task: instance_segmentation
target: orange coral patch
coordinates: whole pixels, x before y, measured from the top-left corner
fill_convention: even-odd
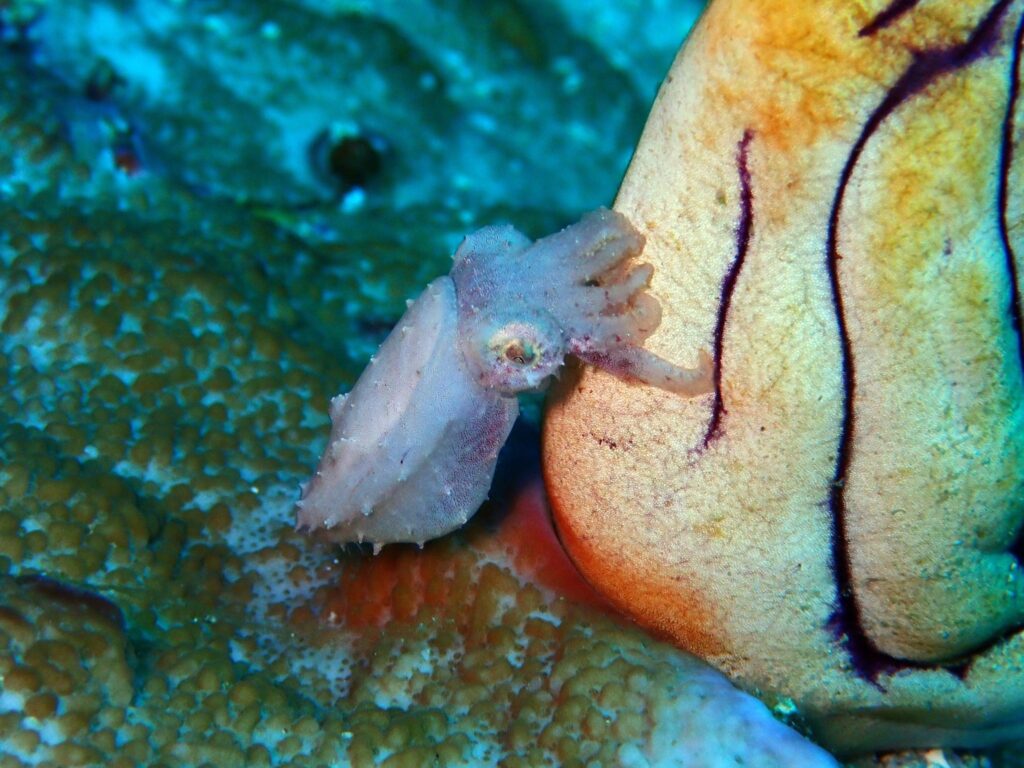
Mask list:
[[[575,603],[599,607],[608,606],[579,573],[562,548],[552,525],[551,513],[539,474],[534,474],[513,490],[511,498],[489,504],[463,532],[428,543],[421,549],[413,545],[389,545],[378,555],[347,559],[337,584],[328,590],[322,614],[345,628],[383,627],[391,622],[413,622],[424,616],[448,616],[461,625],[471,611],[487,609],[472,602],[474,593],[483,592],[476,580],[489,577],[481,564],[491,561],[509,566],[521,581],[552,592]]]

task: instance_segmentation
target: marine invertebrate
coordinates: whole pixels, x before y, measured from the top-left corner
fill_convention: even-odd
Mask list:
[[[1024,389],[1021,318],[1020,88],[1024,3],[1010,0],[864,4],[718,0],[710,7],[663,88],[615,206],[643,225],[667,319],[649,344],[666,352],[715,341],[715,397],[706,401],[669,399],[655,390],[627,391],[615,380],[587,370],[581,385],[549,413],[546,435],[548,477],[563,539],[585,574],[620,606],[753,688],[795,699],[825,743],[845,752],[894,746],[994,743],[1024,733],[1024,590],[1018,558],[1024,494]]]
[[[389,546],[381,555],[344,562],[313,602],[339,628],[360,631],[354,647],[371,660],[369,670],[354,669],[348,701],[358,713],[364,704],[444,708],[452,732],[468,723],[476,734],[493,731],[499,738],[484,738],[460,754],[448,740],[449,761],[524,766],[547,765],[693,764],[714,768],[733,765],[834,767],[838,764],[825,752],[771,718],[762,704],[730,687],[724,677],[667,644],[649,639],[605,610],[593,609],[594,595],[571,566],[554,533],[540,475],[535,430],[529,426],[515,431],[509,442],[515,455],[499,469],[495,500],[466,527],[421,549]],[[362,757],[387,738],[381,732],[361,728],[348,754]],[[286,627],[299,636],[329,643],[332,636],[308,621]]]
[[[706,354],[694,370],[678,367],[639,346],[660,322],[660,305],[645,290],[653,272],[649,266],[631,264],[644,242],[624,216],[603,209],[589,214],[579,223],[534,243],[510,226],[490,226],[467,237],[456,251],[450,276],[438,278],[410,306],[350,393],[331,400],[331,431],[326,449],[296,508],[299,529],[323,529],[339,542],[422,542],[442,535],[465,523],[486,497],[498,454],[519,412],[515,394],[540,387],[558,370],[569,352],[616,374],[690,396],[709,392],[711,367]]]
[[[4,733],[0,753],[6,762],[31,756],[60,765],[101,764],[113,758],[116,747],[114,732],[108,729],[92,743],[75,738],[100,718],[99,712],[112,713],[129,705],[132,693],[132,670],[129,662],[130,650],[119,609],[96,596],[71,590],[57,582],[31,578],[16,580],[0,576],[0,674],[3,680],[4,701],[0,708],[0,732]]]

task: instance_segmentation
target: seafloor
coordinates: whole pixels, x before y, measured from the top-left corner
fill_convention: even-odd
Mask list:
[[[468,529],[424,548],[391,547],[379,558],[314,542],[292,531],[292,505],[326,438],[328,397],[348,387],[411,297],[446,266],[460,235],[486,223],[508,220],[532,235],[544,234],[611,200],[662,74],[700,7],[696,0],[645,0],[585,5],[568,0],[275,0],[0,0],[0,766],[644,765],[638,745],[656,743],[660,729],[701,728],[699,704],[685,690],[690,659],[613,618],[546,568],[536,550],[545,523],[508,524],[509,509],[536,508],[536,430],[526,423],[491,504]],[[945,753],[950,765],[985,765],[993,758]],[[923,755],[886,758],[888,766],[927,764]]]

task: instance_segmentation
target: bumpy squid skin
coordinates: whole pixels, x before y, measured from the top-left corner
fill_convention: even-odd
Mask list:
[[[621,377],[693,397],[712,391],[712,363],[706,352],[700,352],[697,368],[681,368],[643,349],[642,344],[660,323],[660,304],[647,291],[654,269],[631,263],[643,248],[644,239],[622,214],[601,208],[566,229],[535,242],[508,225],[486,227],[466,237],[457,250],[450,275],[435,279],[408,309],[348,395],[332,399],[330,439],[313,478],[304,486],[297,507],[298,529],[323,532],[337,543],[372,542],[377,550],[386,543],[425,542],[462,526],[486,498],[498,454],[518,414],[517,393],[542,388],[570,354]]]

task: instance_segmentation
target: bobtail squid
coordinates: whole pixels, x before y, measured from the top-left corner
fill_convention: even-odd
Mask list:
[[[330,401],[331,438],[313,477],[303,488],[296,515],[299,529],[325,529],[330,538],[341,543],[371,541],[377,550],[387,542],[425,542],[462,526],[486,498],[499,452],[518,414],[517,393],[543,388],[569,354],[623,378],[689,396],[712,392],[711,358],[701,350],[695,369],[680,367],[645,350],[641,344],[660,324],[661,306],[647,290],[654,268],[633,262],[645,240],[621,213],[599,208],[568,228],[533,243],[510,225],[489,226],[466,237],[455,253],[452,272],[431,282],[407,310],[351,390]]]

